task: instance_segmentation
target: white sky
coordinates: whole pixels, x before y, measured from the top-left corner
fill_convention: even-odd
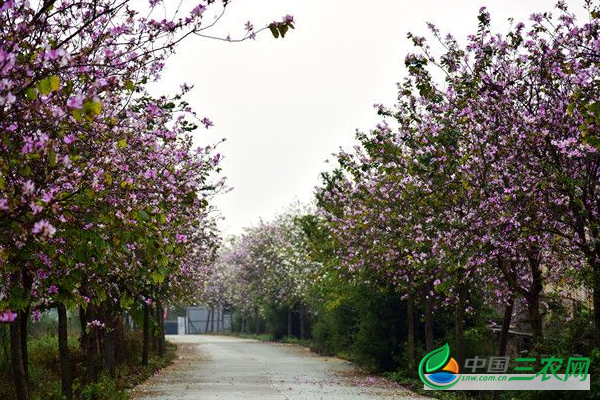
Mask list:
[[[237,234],[243,227],[255,224],[260,217],[268,219],[295,200],[310,201],[321,172],[332,167],[324,161],[341,146],[348,148],[354,144],[355,129],[368,131],[380,120],[372,107],[373,103],[393,104],[396,97],[396,84],[404,75],[404,56],[413,49],[406,32],[427,35],[426,20],[435,23],[444,34],[450,32],[460,40],[477,31],[477,11],[482,4],[488,7],[496,30],[506,33],[509,17],[526,22],[532,12],[552,11],[556,0],[438,0],[234,0],[216,32],[234,36],[243,33],[243,24],[249,19],[257,28],[290,12],[296,19],[296,28],[283,39],[275,40],[267,30],[257,40],[234,44],[194,37],[183,42],[176,55],[170,58],[159,88],[170,94],[184,82],[196,86],[187,98],[200,117],[207,116],[216,124],[211,130],[198,129],[199,142],[206,143],[228,138],[219,151],[224,155],[223,172],[233,190],[219,197],[216,203],[225,218],[221,227],[226,234]],[[583,0],[566,1],[573,10],[582,11]]]

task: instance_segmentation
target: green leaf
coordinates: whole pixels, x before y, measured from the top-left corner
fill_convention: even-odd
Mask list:
[[[54,75],[47,78],[45,78],[38,82],[37,86],[39,91],[42,95],[49,95],[51,92],[56,91],[60,88],[60,79],[56,76]]]
[[[36,100],[38,97],[38,91],[34,88],[29,88],[26,93],[28,98],[28,99],[32,100]]]
[[[49,79],[46,78],[46,79],[41,80],[37,85],[39,92],[43,95],[47,95],[51,93],[52,89],[51,90],[51,85]]]
[[[590,111],[596,115],[598,115],[600,112],[600,103],[592,103],[592,104],[588,106],[589,111]]]
[[[81,122],[82,120],[82,111],[79,109],[74,109],[72,112],[72,114],[74,118],[77,122]]]
[[[154,284],[160,283],[164,281],[165,277],[165,276],[161,274],[157,271],[155,271],[151,273],[151,278]]]
[[[448,362],[450,351],[448,344],[446,343],[445,345],[427,354],[424,359],[426,359],[425,370],[427,374],[431,372],[439,369],[443,367]]]
[[[127,147],[127,141],[126,139],[122,139],[118,141],[116,145],[117,149],[122,149],[126,147]]]
[[[134,85],[133,81],[129,80],[125,83],[125,88],[126,90],[133,91],[135,89],[135,85]]]
[[[93,120],[96,116],[100,114],[102,110],[102,102],[98,101],[96,101],[88,100],[83,103],[83,112],[87,120]]]
[[[56,158],[56,154],[52,148],[49,152],[49,163],[52,168],[56,167],[57,163]]]
[[[287,24],[283,24],[279,26],[279,30],[281,34],[281,37],[284,38],[286,33],[287,32],[289,28],[288,28]]]
[[[167,256],[163,255],[162,254],[159,258],[159,266],[164,267],[166,267],[168,265],[168,261],[169,261]]]
[[[269,28],[274,37],[277,38],[279,37],[279,32],[275,24],[271,24],[270,23]]]
[[[138,213],[139,219],[143,221],[144,221],[148,220],[150,216],[149,215],[146,211],[142,210],[139,210]]]
[[[54,75],[47,78],[49,79],[50,85],[52,91],[56,91],[60,89],[60,78]]]

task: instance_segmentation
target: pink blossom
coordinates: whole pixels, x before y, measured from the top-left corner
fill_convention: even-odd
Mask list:
[[[32,231],[33,234],[40,234],[43,236],[47,237],[51,237],[56,233],[56,229],[46,220],[42,220],[35,223],[33,228]]]

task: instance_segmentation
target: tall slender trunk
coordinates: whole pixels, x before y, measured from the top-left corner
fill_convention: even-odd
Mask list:
[[[216,318],[217,323],[216,330],[218,332],[220,332],[220,328],[221,314],[221,306],[219,305],[217,305],[216,312],[217,313]]]
[[[29,396],[28,385],[23,366],[22,350],[21,343],[21,330],[20,315],[18,315],[15,321],[10,324],[11,357],[11,363],[15,390],[18,400],[28,400]]]
[[[115,336],[116,330],[114,317],[109,311],[105,310],[105,320],[106,328],[104,334],[104,344],[103,348],[104,358],[104,364],[106,369],[111,377],[115,377],[116,371],[115,348]]]
[[[27,339],[28,333],[28,326],[30,311],[30,305],[27,305],[25,309],[19,312],[21,316],[20,320],[21,328],[20,326],[21,342],[21,353],[22,357],[23,367],[25,378],[28,384],[30,383],[29,367],[28,348],[28,343]],[[21,274],[22,282],[24,293],[30,293],[33,283],[33,279],[27,268],[23,268]]]
[[[221,309],[221,323],[222,331],[224,332],[226,331],[225,326],[225,316],[224,318],[225,311],[225,307],[222,306]]]
[[[28,324],[30,307],[28,305],[25,310],[19,312],[20,316],[20,335],[21,337],[20,342],[23,368],[26,380],[29,384],[30,380],[29,371],[28,345],[27,337],[28,335]]]
[[[259,317],[258,308],[255,308],[255,333],[257,334],[261,333],[259,332],[260,328],[260,321]]]
[[[70,363],[70,355],[68,345],[67,316],[67,311],[65,306],[62,302],[57,304],[58,318],[58,341],[60,365],[61,385],[61,390],[62,394],[66,399],[71,400],[72,396],[72,385]]]
[[[600,260],[600,256],[599,254],[594,262],[590,262],[593,271],[592,275],[593,299],[594,317],[595,333],[596,345],[600,348],[600,262],[597,260]]]
[[[80,348],[85,351],[86,350],[87,338],[88,336],[86,328],[87,321],[86,320],[85,311],[82,306],[79,306],[79,317],[81,333],[80,340]]]
[[[507,348],[509,331],[511,322],[513,309],[514,305],[514,296],[510,296],[508,303],[505,306],[504,315],[500,334],[499,347],[498,352],[499,356],[505,356],[507,352]]]
[[[305,328],[305,309],[303,305],[300,305],[299,308],[299,312],[300,332],[300,339],[304,339],[306,335]]]
[[[528,314],[531,326],[533,338],[533,345],[536,346],[540,343],[543,337],[542,324],[542,318],[540,312],[540,299],[539,294],[535,293],[531,293],[527,296],[528,308]]]
[[[160,357],[164,357],[165,353],[165,343],[164,320],[164,310],[160,301],[157,301],[157,321],[158,327],[157,331],[158,341],[158,353]]]
[[[144,304],[143,315],[143,335],[142,358],[142,366],[148,366],[149,357],[150,335],[150,308],[148,304]]]
[[[532,276],[532,283],[526,297],[528,304],[528,312],[532,330],[533,338],[533,345],[536,346],[543,340],[542,319],[540,312],[540,298],[543,288],[542,279],[542,272],[540,266],[540,255],[539,250],[535,249],[527,253]]]
[[[415,313],[414,306],[414,299],[412,294],[409,294],[407,304],[407,326],[408,330],[407,341],[407,361],[409,365],[410,370],[413,370],[415,363],[415,337],[414,314]]]
[[[209,332],[209,328],[211,316],[211,308],[210,310],[207,306],[206,308],[207,312],[207,318],[205,326],[205,329],[204,333],[208,333]]]
[[[468,292],[465,283],[460,283],[458,294],[458,300],[456,305],[455,316],[456,349],[457,361],[459,366],[464,365],[465,359],[465,348],[464,325],[465,313],[466,299]]]
[[[215,308],[213,307],[215,306],[211,307],[211,333],[214,332],[214,314]]]
[[[246,317],[244,316],[242,316],[241,323],[241,331],[242,333],[246,333]]]
[[[426,347],[428,353],[434,350],[434,343],[433,320],[433,300],[431,296],[427,296],[425,303],[425,331]]]
[[[287,336],[290,337],[292,336],[292,321],[293,323],[292,307],[290,307],[292,306],[288,307],[287,318]]]

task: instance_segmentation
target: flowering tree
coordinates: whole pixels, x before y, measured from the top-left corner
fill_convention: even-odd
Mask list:
[[[517,24],[506,36],[490,34],[490,15],[482,8],[478,33],[469,37],[467,46],[462,49],[451,35],[442,38],[434,25],[430,25],[433,35],[445,49],[440,58],[435,56],[424,38],[408,35],[423,52],[406,56],[408,76],[400,87],[399,103],[393,109],[377,106],[380,114],[395,121],[395,129],[384,123],[369,135],[359,134],[360,145],[353,153],[341,152],[338,157],[341,168],[325,176],[325,185],[317,195],[337,248],[340,269],[346,274],[375,277],[395,286],[409,297],[419,288],[425,301],[426,322],[433,306],[426,304],[434,298],[457,304],[457,339],[460,345],[462,318],[469,291],[475,288],[493,294],[498,300],[512,304],[513,295],[522,296],[526,302],[535,342],[542,340],[542,317],[543,289],[583,282],[570,278],[595,269],[596,218],[598,170],[596,109],[591,87],[596,87],[596,59],[590,49],[597,48],[596,27],[599,12],[589,9],[591,22],[579,27],[563,3],[559,3],[560,18],[554,25],[550,15],[532,15],[532,28],[525,33],[525,24]],[[444,85],[433,78],[432,67],[444,72]],[[585,280],[596,294],[598,288],[593,279]]]
[[[210,30],[224,13],[229,2],[202,2],[189,9],[168,10],[163,1],[150,0],[148,10],[138,11],[127,1],[105,0],[73,3],[44,0],[33,7],[26,1],[7,1],[0,3],[0,215],[0,308],[3,320],[11,321],[12,362],[18,399],[28,399],[27,374],[26,325],[30,311],[56,306],[59,310],[63,394],[69,398],[71,394],[64,320],[66,307],[80,306],[83,326],[106,327],[104,361],[109,370],[114,371],[114,342],[111,338],[115,317],[137,304],[178,294],[184,280],[188,281],[207,263],[214,241],[193,249],[195,257],[183,257],[212,225],[207,201],[223,184],[209,180],[221,157],[210,146],[193,149],[191,132],[199,126],[211,127],[209,118],[199,119],[182,99],[189,86],[174,97],[151,98],[146,91],[146,83],[158,79],[165,61],[180,41],[189,36],[211,37]],[[283,36],[293,25],[293,17],[287,16],[256,31],[250,22],[240,38],[223,38],[232,42],[254,38],[259,31],[270,28]]]
[[[229,276],[224,281],[229,288],[224,290],[232,296],[229,301],[245,315],[253,312],[256,318],[260,312],[264,312],[266,306],[273,305],[285,306],[288,310],[288,335],[292,335],[292,311],[297,308],[301,314],[301,325],[303,325],[303,310],[306,305],[315,274],[320,265],[309,257],[306,237],[297,219],[303,212],[299,209],[293,209],[277,217],[271,222],[262,221],[258,226],[248,229],[240,236],[233,239],[228,247],[224,249],[215,265],[221,275]]]

